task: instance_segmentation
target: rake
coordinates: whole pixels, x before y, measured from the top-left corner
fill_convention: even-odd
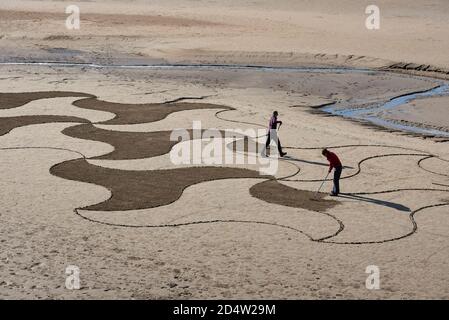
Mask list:
[[[319,200],[316,197],[326,181],[330,173],[329,171],[326,176],[322,182],[318,190],[315,192],[312,200]]]

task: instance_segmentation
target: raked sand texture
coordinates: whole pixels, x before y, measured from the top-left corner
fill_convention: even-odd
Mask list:
[[[243,5],[234,0],[221,2],[173,0],[148,3],[108,1],[78,2],[84,16],[81,29],[74,34],[63,27],[67,2],[43,1],[3,1],[0,5],[0,55],[2,62],[55,61],[118,63],[202,63],[289,66],[363,67],[371,71],[332,69],[320,70],[208,68],[103,68],[0,64],[0,191],[0,298],[111,299],[209,298],[364,299],[449,298],[448,248],[449,222],[449,142],[370,126],[317,112],[317,107],[335,102],[363,105],[441,86],[449,61],[447,1],[378,1],[383,13],[380,32],[373,33],[364,28],[366,2],[352,1],[287,1],[257,1]],[[447,96],[417,99],[382,114],[384,119],[448,131]],[[217,163],[221,156],[205,154],[201,163],[175,164],[172,154],[193,143],[205,148],[210,141],[201,134],[213,128],[224,153],[245,156],[246,163]],[[278,133],[287,157],[277,160],[274,154],[262,159],[255,151],[246,149],[250,141],[263,145],[266,126],[273,110],[278,110],[283,124]],[[337,153],[344,165],[340,197],[330,197],[331,177],[320,192],[315,194],[329,166],[321,151],[324,146]],[[393,64],[407,62],[434,66],[433,72],[391,72]],[[79,266],[81,289],[67,290],[65,269],[70,265]],[[380,290],[368,290],[365,285],[370,264],[380,268]],[[181,128],[193,139],[180,142],[169,139],[172,131]],[[277,172],[263,173],[264,164],[277,164]],[[194,128],[194,121],[201,121],[201,128]]]

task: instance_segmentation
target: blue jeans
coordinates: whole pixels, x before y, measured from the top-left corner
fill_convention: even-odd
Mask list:
[[[268,131],[267,138],[265,148],[266,149],[270,147],[271,141],[272,140],[274,140],[277,145],[278,150],[279,154],[281,154],[283,153],[281,144],[279,139],[277,133],[276,129],[271,129]]]
[[[333,193],[337,195],[340,193],[339,182],[341,176],[342,170],[342,166],[335,168],[333,181],[334,185],[333,189]]]

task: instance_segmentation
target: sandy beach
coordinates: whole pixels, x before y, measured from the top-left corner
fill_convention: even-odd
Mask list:
[[[164,0],[149,1],[1,1],[0,8],[0,149],[1,156],[0,299],[448,299],[449,169],[449,2],[441,0],[377,1],[381,15],[380,30],[367,30],[365,9],[371,1],[251,1]],[[283,123],[277,133],[288,156],[278,159],[273,145],[269,157],[260,157],[268,122],[275,109]],[[340,196],[331,198],[332,173],[319,193],[315,194],[328,170],[328,161],[320,154],[324,147],[336,153],[343,164]],[[245,157],[246,163],[222,163],[222,155],[204,153],[211,140],[204,134],[214,128],[223,153]],[[65,27],[67,5],[80,7],[80,30],[70,30]],[[67,266],[79,267],[80,288],[72,290],[66,286]],[[368,265],[380,269],[380,287],[372,290],[366,286]],[[172,160],[185,145],[191,152],[188,163],[176,163]],[[173,131],[185,129],[187,141],[172,140]],[[195,162],[195,145],[203,151],[201,162]],[[263,166],[276,166],[275,172],[264,174]],[[247,149],[252,142],[258,150]]]

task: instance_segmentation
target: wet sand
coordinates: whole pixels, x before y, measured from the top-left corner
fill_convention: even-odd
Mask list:
[[[449,97],[432,97],[434,98],[418,99],[398,107],[388,112],[383,113],[381,116],[384,118],[395,122],[409,124],[421,127],[439,130],[449,132],[449,128],[446,116],[446,113],[449,108]]]

